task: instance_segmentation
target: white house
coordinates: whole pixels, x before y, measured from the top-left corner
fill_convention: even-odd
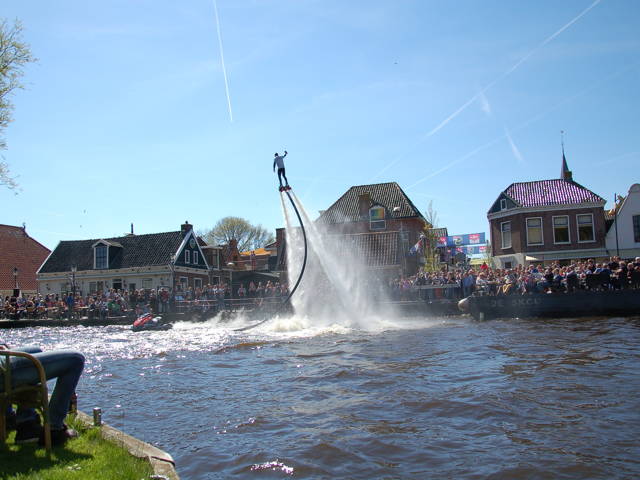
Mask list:
[[[618,255],[622,258],[634,258],[640,255],[640,184],[636,183],[631,186],[627,196],[623,199],[622,203],[617,205],[617,212],[609,229],[606,235],[606,247],[611,255]]]
[[[107,290],[111,288],[132,290],[141,288],[152,289],[162,286],[168,286],[180,289],[201,287],[209,282],[209,266],[197,237],[191,225],[186,221],[179,231],[138,235],[131,234],[123,237],[73,241],[61,241],[41,266],[37,273],[38,291],[42,294],[57,294],[73,291],[88,294]]]

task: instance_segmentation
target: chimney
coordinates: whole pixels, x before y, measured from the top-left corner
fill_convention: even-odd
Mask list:
[[[134,225],[135,224],[131,223],[131,230],[130,234],[133,235],[134,235]]]
[[[369,208],[371,207],[371,197],[369,191],[358,195],[358,207],[360,218],[364,219],[368,217]]]
[[[186,236],[191,229],[192,231],[192,225],[190,225],[188,221],[185,221],[185,223],[181,225],[181,231],[182,237]]]

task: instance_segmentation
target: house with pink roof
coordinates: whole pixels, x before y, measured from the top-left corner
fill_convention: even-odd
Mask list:
[[[548,264],[554,262],[565,264],[571,263],[579,259],[598,258],[606,258],[605,240],[606,232],[604,207],[606,202],[603,198],[573,180],[563,152],[563,158],[560,178],[555,179],[513,183],[500,193],[488,212],[487,217],[489,221],[492,252],[495,266],[501,268],[511,268],[519,264]]]

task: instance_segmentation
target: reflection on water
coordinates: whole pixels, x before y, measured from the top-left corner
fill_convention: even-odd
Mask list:
[[[8,344],[37,344],[48,348],[76,348],[86,353],[88,365],[78,388],[80,409],[102,406],[105,421],[173,454],[182,479],[247,478],[460,478],[464,479],[561,478],[636,478],[640,476],[640,397],[639,318],[539,321],[510,320],[478,323],[466,319],[394,320],[380,322],[372,332],[332,324],[314,325],[305,318],[271,320],[254,331],[234,332],[234,328],[247,324],[241,318],[227,325],[214,319],[204,323],[179,323],[170,331],[134,333],[124,327],[31,328],[1,332]]]

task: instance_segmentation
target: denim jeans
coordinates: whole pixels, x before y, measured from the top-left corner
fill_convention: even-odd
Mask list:
[[[47,380],[56,379],[55,386],[49,402],[50,423],[52,429],[61,429],[69,408],[70,401],[83,370],[85,358],[80,352],[69,350],[56,350],[42,353],[38,347],[19,347],[14,350],[33,354],[41,363],[44,369]],[[30,360],[23,358],[11,358],[11,377],[13,385],[36,383],[39,379],[37,371]],[[33,410],[19,408],[17,414],[18,422],[28,419],[34,415]]]

